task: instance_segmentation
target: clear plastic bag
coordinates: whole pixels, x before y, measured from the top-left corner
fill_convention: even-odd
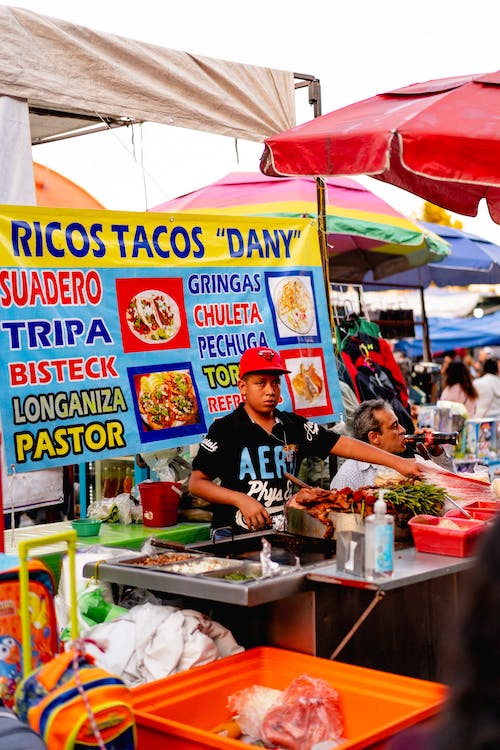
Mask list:
[[[88,517],[102,520],[111,523],[121,523],[127,525],[137,521],[142,520],[142,513],[140,508],[129,494],[123,493],[116,497],[109,499],[103,499],[91,502],[88,507],[87,512]]]
[[[270,543],[266,539],[262,539],[262,550],[260,553],[260,560],[262,571],[262,577],[273,577],[281,574],[282,570],[279,563],[271,559],[272,547]]]
[[[283,691],[259,685],[252,685],[251,687],[243,689],[229,696],[228,701],[228,707],[233,717],[239,726],[242,734],[256,741],[260,740],[262,736],[262,722],[268,712],[276,703],[280,701]]]
[[[267,744],[274,745],[291,750],[309,750],[319,743],[329,742],[332,748],[343,735],[343,718],[339,703],[339,693],[327,682],[320,678],[314,678],[304,674],[293,680],[283,694],[281,701],[270,710],[263,719],[261,739]]]

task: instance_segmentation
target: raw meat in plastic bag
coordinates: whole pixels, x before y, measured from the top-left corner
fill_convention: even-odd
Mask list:
[[[260,739],[262,736],[262,721],[267,713],[282,697],[283,691],[276,689],[258,685],[254,685],[248,688],[245,688],[229,696],[228,701],[228,706],[232,716],[237,722],[240,727],[242,734],[247,735],[254,739]]]
[[[261,737],[266,744],[273,745],[292,750],[309,750],[317,743],[329,740],[336,740],[342,736],[344,727],[342,714],[340,709],[338,692],[327,682],[320,678],[313,678],[307,675],[301,675],[292,681],[283,694],[280,703],[269,710],[262,723],[262,733]]]

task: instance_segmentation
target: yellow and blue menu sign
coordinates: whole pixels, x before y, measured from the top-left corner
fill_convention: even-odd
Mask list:
[[[342,411],[316,226],[310,219],[98,211],[7,206],[0,207],[0,357],[4,379],[0,401],[0,412],[8,471],[25,471],[198,443],[212,421],[232,411],[241,400],[237,386],[239,357],[247,347],[266,345],[279,350],[290,372],[284,380],[280,407],[323,422],[338,421]]]

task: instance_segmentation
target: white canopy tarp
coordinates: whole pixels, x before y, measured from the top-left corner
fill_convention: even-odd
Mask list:
[[[39,15],[31,11],[12,7],[0,7],[0,95],[22,99],[29,103],[32,142],[37,143],[52,136],[87,126],[94,121],[112,126],[132,122],[150,121],[254,141],[263,141],[266,137],[295,126],[294,73],[200,56],[93,30],[58,19]]]
[[[0,204],[35,205],[36,197],[31,146],[28,135],[29,131],[28,109],[25,102],[10,97],[0,96]]]

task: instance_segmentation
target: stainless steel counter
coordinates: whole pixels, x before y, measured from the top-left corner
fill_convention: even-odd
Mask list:
[[[394,571],[392,577],[371,581],[342,572],[338,573],[335,559],[296,568],[284,568],[278,576],[249,581],[228,581],[206,575],[185,575],[121,564],[119,560],[130,559],[130,553],[112,560],[86,564],[82,573],[89,578],[95,576],[104,581],[167,593],[250,607],[282,599],[312,587],[312,583],[332,584],[364,589],[385,591],[460,572],[471,566],[471,558],[458,558],[417,552],[414,547],[395,552]]]
[[[458,558],[418,552],[412,547],[395,552],[395,572],[391,578],[373,581],[338,572],[334,558],[301,566],[277,577],[243,582],[231,582],[203,575],[189,576],[148,569],[133,569],[112,561],[86,564],[82,573],[106,581],[185,597],[192,607],[204,610],[231,630],[237,641],[247,648],[258,645],[276,646],[368,667],[426,679],[446,681],[442,666],[443,641],[457,613],[463,588],[462,582],[473,562],[473,558]],[[241,607],[250,608],[243,617]],[[130,558],[130,551],[124,551],[124,558]]]
[[[304,590],[307,586],[306,575],[311,566],[287,570],[274,577],[264,578],[251,581],[226,581],[202,574],[194,575],[185,575],[137,567],[120,565],[120,559],[130,559],[130,552],[122,558],[118,557],[109,562],[88,563],[84,566],[83,573],[86,577],[95,577],[103,581],[147,589],[160,592],[250,607],[283,599]],[[314,570],[319,570],[321,566],[314,566]]]
[[[380,578],[373,581],[344,572],[338,572],[336,561],[330,561],[318,569],[313,570],[307,573],[307,580],[365,589],[388,591],[435,578],[461,572],[467,569],[471,566],[473,558],[469,557],[460,558],[419,552],[413,547],[394,552],[394,570],[393,575],[387,578]]]

